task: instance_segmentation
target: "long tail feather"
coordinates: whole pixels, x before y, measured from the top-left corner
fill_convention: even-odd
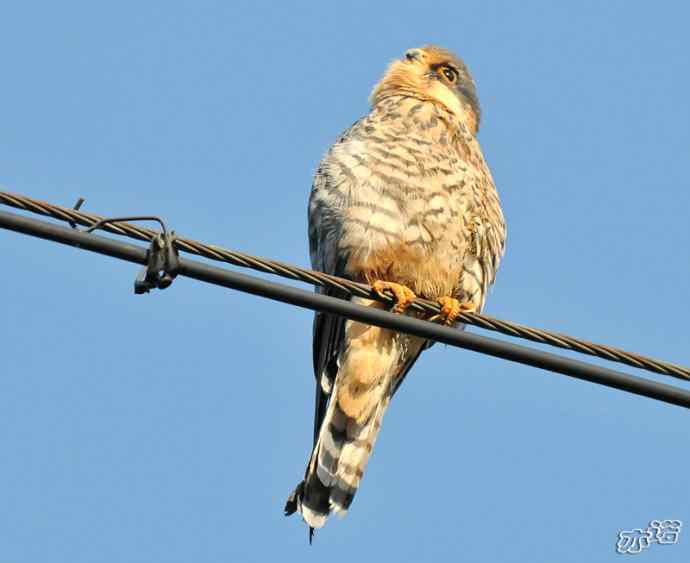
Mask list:
[[[298,485],[286,504],[286,514],[300,512],[310,529],[322,527],[331,511],[344,516],[353,501],[380,430],[382,420],[400,376],[406,373],[424,345],[425,341],[349,320],[346,327],[346,345],[341,356],[340,366],[303,481]]]

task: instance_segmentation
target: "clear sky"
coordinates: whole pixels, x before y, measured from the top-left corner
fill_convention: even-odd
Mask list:
[[[186,237],[307,266],[306,205],[313,170],[337,135],[368,110],[367,96],[389,61],[411,47],[437,42],[464,57],[475,77],[484,111],[480,140],[502,197],[508,225],[507,253],[486,310],[490,315],[572,334],[688,365],[689,361],[690,195],[690,10],[684,2],[609,2],[253,2],[12,2],[2,8],[0,18],[0,184],[4,189],[67,205],[86,196],[85,210],[105,215],[159,214]],[[302,521],[281,515],[285,499],[303,473],[312,433],[311,318],[308,311],[181,278],[167,291],[136,297],[131,288],[138,266],[0,230],[2,312],[0,328],[0,562],[17,563],[284,561],[324,558],[333,563],[352,560],[538,562],[614,561],[618,530],[645,528],[651,519],[683,519],[679,545],[653,545],[637,558],[647,562],[690,561],[690,442],[686,410],[596,385],[440,345],[423,356],[391,406],[362,486],[347,518],[330,520],[310,548]]]

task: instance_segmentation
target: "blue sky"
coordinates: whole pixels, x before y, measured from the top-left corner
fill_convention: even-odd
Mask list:
[[[690,85],[688,9],[683,3],[599,2],[393,2],[190,2],[17,2],[3,8],[0,20],[0,184],[4,189],[67,205],[84,195],[86,210],[105,215],[159,213],[183,236],[307,266],[306,205],[313,170],[336,135],[367,111],[367,96],[389,61],[412,47],[434,42],[462,55],[476,78],[484,112],[480,140],[500,191],[509,228],[507,253],[486,310],[492,315],[599,341],[688,365],[688,344]],[[312,437],[311,312],[184,279],[165,291],[136,297],[130,288],[138,267],[0,230],[2,314],[0,318],[0,561],[15,562],[263,561],[326,557],[333,562],[381,558],[400,561],[614,561],[617,531],[646,526],[651,519],[680,518],[685,524],[678,546],[652,546],[637,558],[649,562],[690,560],[689,414],[681,408],[449,347],[436,346],[421,359],[391,407],[362,487],[346,519],[329,521],[310,548],[300,519],[282,517],[283,502],[303,472]]]

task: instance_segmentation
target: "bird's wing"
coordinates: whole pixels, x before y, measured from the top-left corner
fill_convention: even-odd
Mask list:
[[[332,208],[324,204],[323,196],[331,191],[329,185],[333,180],[323,165],[316,172],[309,202],[308,216],[309,220],[309,243],[312,266],[315,270],[338,276],[344,276],[344,270],[347,257],[338,255],[336,245],[341,227],[338,218],[334,216]],[[338,357],[343,343],[345,318],[328,313],[316,312],[313,324],[313,365],[316,382],[314,426],[314,445],[317,439],[338,369]],[[335,288],[316,288],[317,292],[333,297],[347,298],[347,294]]]
[[[316,379],[314,425],[314,445],[316,442],[321,425],[326,412],[327,403],[331,393],[338,368],[338,355],[342,345],[345,319],[328,313],[317,312],[314,318],[313,329],[313,356],[314,374]],[[326,291],[325,294],[337,297],[343,297],[335,291]]]
[[[456,182],[468,203],[463,213],[460,233],[465,242],[460,259],[462,268],[457,290],[458,299],[464,303],[474,305],[477,312],[481,312],[485,303],[489,287],[494,283],[499,264],[504,251],[506,228],[499,200],[491,173],[484,159],[480,146],[476,139],[463,141],[464,152],[471,156],[466,159],[466,164],[461,173],[457,173]]]

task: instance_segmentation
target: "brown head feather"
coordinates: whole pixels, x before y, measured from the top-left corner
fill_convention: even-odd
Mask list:
[[[374,87],[370,98],[371,104],[375,105],[383,99],[393,96],[407,96],[440,104],[469,126],[470,130],[476,135],[480,119],[480,109],[475,84],[464,62],[450,51],[434,46],[427,46],[420,48],[407,50],[404,59],[392,61],[380,82]],[[457,80],[453,82],[447,80],[440,70],[448,66],[457,73]]]

